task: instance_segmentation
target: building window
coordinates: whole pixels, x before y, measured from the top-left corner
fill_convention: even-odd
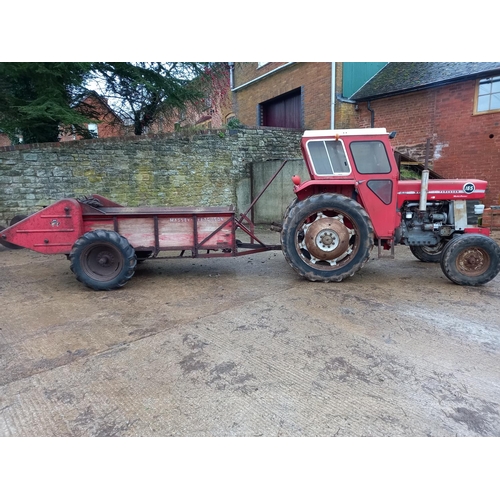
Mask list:
[[[90,123],[92,124],[88,124],[88,129],[92,136],[96,138],[98,137],[98,125],[94,123]]]
[[[500,75],[498,76],[482,79],[477,82],[476,91],[476,100],[475,113],[485,113],[497,111],[500,111]]]

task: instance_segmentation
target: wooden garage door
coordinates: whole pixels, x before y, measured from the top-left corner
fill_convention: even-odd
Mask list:
[[[301,129],[301,99],[300,88],[298,90],[281,96],[278,98],[265,102],[261,104],[261,125],[265,126]]]

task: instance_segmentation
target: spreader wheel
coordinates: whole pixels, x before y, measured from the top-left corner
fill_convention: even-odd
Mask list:
[[[20,246],[6,241],[0,238],[0,244],[1,244],[7,248],[12,249],[19,249],[24,248]],[[24,219],[28,217],[27,215],[16,215],[11,219],[9,223],[9,227]],[[6,227],[0,226],[0,231],[3,231]]]
[[[473,286],[485,284],[497,276],[500,270],[500,248],[494,240],[484,235],[478,234],[466,234],[450,240],[443,250],[441,261],[441,267],[445,275],[453,282],[460,285]]]
[[[284,221],[281,236],[282,249],[286,259],[293,269],[300,275],[311,281],[338,282],[352,275],[366,263],[374,243],[374,230],[368,215],[361,205],[352,199],[338,194],[325,193],[312,196],[291,206],[287,216]]]
[[[411,245],[410,249],[413,255],[418,259],[423,262],[440,262],[442,252],[445,246],[446,246],[447,240],[441,240],[438,244],[431,246],[415,246]]]
[[[70,254],[71,264],[70,268],[80,282],[95,290],[109,290],[121,287],[127,283],[134,274],[137,261],[135,251],[126,238],[113,231],[96,230],[85,234],[75,242]]]
[[[2,238],[0,238],[0,244],[4,246],[9,249],[18,249],[22,248],[22,247],[6,241]],[[7,228],[3,227],[5,226],[0,226],[0,232]]]
[[[152,251],[136,251],[137,264],[139,264],[145,261],[150,258],[153,253]]]
[[[28,216],[29,215],[19,214],[13,217],[10,222],[10,226],[11,226],[27,218]]]

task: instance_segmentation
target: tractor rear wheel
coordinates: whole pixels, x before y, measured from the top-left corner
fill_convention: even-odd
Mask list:
[[[447,240],[441,240],[438,244],[431,246],[416,246],[410,245],[410,249],[413,255],[418,259],[423,262],[440,262],[442,252],[445,246],[446,246]]]
[[[283,224],[281,239],[283,253],[290,266],[300,275],[311,281],[338,282],[351,276],[365,264],[374,245],[374,230],[368,215],[361,205],[352,199],[339,194],[322,193],[292,204]]]
[[[126,238],[113,231],[108,231],[99,229],[85,234],[75,242],[69,257],[71,261],[71,270],[80,282],[95,290],[109,290],[121,287],[127,283],[134,274],[137,261],[135,251]]]
[[[478,234],[465,234],[450,240],[443,250],[441,261],[441,267],[444,274],[453,282],[460,285],[473,286],[485,284],[495,278],[500,271],[500,248],[494,240],[484,235]]]

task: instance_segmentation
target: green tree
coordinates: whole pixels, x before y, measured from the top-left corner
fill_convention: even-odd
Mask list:
[[[92,114],[91,110],[87,110],[87,118],[73,107],[86,91],[84,86],[92,68],[92,63],[77,63],[12,62],[8,63],[0,63],[0,129],[14,141],[20,134],[24,143],[45,142],[57,142],[61,125],[72,125],[83,134],[87,131],[81,126],[88,121]]]
[[[214,76],[220,73],[221,63],[176,62],[162,63],[158,62],[140,63],[97,63],[93,70],[93,80],[97,86],[97,92],[108,100],[113,109],[124,122],[133,124],[135,135],[142,135],[149,126],[161,116],[166,117],[172,116],[175,111],[182,111],[189,105],[194,107],[201,106],[204,98],[213,86]]]
[[[39,63],[24,62],[20,63],[0,63],[0,130],[8,134],[13,142],[20,135],[25,143],[57,141],[62,128],[70,128],[82,137],[91,137],[84,124],[97,119],[96,110],[90,105],[82,105],[83,98],[88,95],[90,88],[106,99],[110,106],[125,123],[133,123],[135,135],[141,135],[160,115],[168,116],[175,110],[181,110],[190,104],[195,106],[203,100],[221,65],[217,63],[176,62],[172,63],[132,63],[128,62],[108,63]]]

